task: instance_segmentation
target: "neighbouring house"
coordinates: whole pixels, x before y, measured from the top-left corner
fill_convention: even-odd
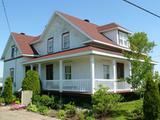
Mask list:
[[[131,92],[131,85],[121,79],[131,75],[131,65],[129,61],[123,56],[123,51],[130,51],[129,46],[127,39],[128,35],[132,33],[125,28],[115,23],[112,23],[100,26],[92,23],[88,19],[82,20],[75,17],[59,12],[55,12],[42,34],[38,36],[31,36],[24,33],[11,33],[1,59],[4,61],[4,72],[3,76],[4,80],[9,76],[13,76],[13,84],[15,92],[21,88],[22,81],[25,76],[26,71],[30,70],[34,70],[38,71],[40,79],[42,83],[42,87],[44,91],[74,92],[79,93],[87,93],[92,94],[98,89],[100,84],[104,86],[108,87],[111,92]]]

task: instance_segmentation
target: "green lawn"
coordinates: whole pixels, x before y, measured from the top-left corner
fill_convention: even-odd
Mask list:
[[[115,109],[115,110],[110,117],[107,118],[107,120],[131,120],[131,116],[130,116],[133,110],[135,110],[137,108],[141,107],[143,103],[142,100],[136,100],[134,101],[129,102],[125,102],[119,103],[119,104]]]

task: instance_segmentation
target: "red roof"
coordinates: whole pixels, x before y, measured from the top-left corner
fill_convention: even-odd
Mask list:
[[[13,33],[11,33],[19,47],[23,55],[24,54],[34,55],[35,53],[34,49],[31,47],[30,43],[34,41],[37,41],[38,40],[40,36],[34,36],[36,37],[33,36],[25,35],[12,32]]]
[[[65,55],[75,54],[79,53],[93,50],[106,53],[112,54],[116,55],[123,56],[122,53],[114,52],[106,50],[103,49],[90,46],[84,46],[86,47],[77,48],[68,50],[55,53],[46,55],[36,58],[34,58],[26,62],[41,60],[44,59],[52,58]]]
[[[116,45],[116,43],[110,40],[103,35],[98,31],[98,29],[100,26],[93,24],[77,18],[66,14],[65,13],[57,12],[59,13],[63,16],[73,24],[79,28],[89,36],[90,36],[92,39],[97,40],[108,43]]]
[[[112,44],[119,46],[115,42],[110,40],[99,32],[100,31],[105,29],[109,29],[114,27],[118,27],[118,25],[114,23],[108,24],[103,26],[99,26],[85,21],[72,16],[68,15],[64,13],[58,12],[58,14],[59,14],[69,21],[74,25],[77,27],[91,38],[91,39],[107,43]],[[30,45],[32,44],[39,40],[40,36],[34,36],[24,35],[16,33],[12,33],[12,34],[14,37],[18,45],[22,52],[22,54],[25,54],[34,55],[35,51],[33,47]]]

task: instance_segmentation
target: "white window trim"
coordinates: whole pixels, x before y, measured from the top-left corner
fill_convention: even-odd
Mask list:
[[[111,77],[111,71],[110,73],[111,69],[111,68],[109,64],[103,64],[103,69],[102,67],[103,71],[103,79],[106,79],[107,79],[107,78],[105,78],[105,74],[107,73],[104,73],[104,66],[108,66],[109,68],[109,78],[108,78],[109,80]]]
[[[64,66],[64,79],[67,80],[71,80],[72,78],[72,64],[70,63],[65,63]],[[70,66],[71,68],[71,74],[70,72],[71,76],[71,79],[66,79],[65,67],[67,66]]]
[[[48,37],[47,44],[47,52],[49,53],[53,53],[54,51],[54,37],[50,37],[49,39]],[[52,44],[51,48],[52,46],[52,50],[50,52],[49,50],[49,42],[50,40]]]
[[[120,38],[120,34],[124,34],[128,35],[128,34],[122,31],[118,31],[118,44],[121,46],[129,48],[129,44],[128,39],[122,39]],[[127,42],[127,45],[124,43]],[[121,39],[122,43],[120,41]]]
[[[62,34],[62,50],[65,50],[70,49],[70,33],[69,32],[65,32],[63,33]],[[67,47],[64,46],[64,38],[65,36],[69,36],[69,38],[68,42],[69,42]]]

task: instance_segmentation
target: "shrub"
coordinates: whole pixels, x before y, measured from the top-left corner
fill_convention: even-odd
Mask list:
[[[49,110],[48,107],[44,106],[38,106],[38,112],[43,115],[48,115],[49,114]]]
[[[3,97],[0,97],[0,104],[4,103],[5,101]]]
[[[6,104],[8,104],[12,102],[13,101],[12,90],[12,79],[13,78],[9,77],[7,78],[6,79],[4,85],[3,96]]]
[[[100,89],[93,94],[92,97],[92,104],[93,112],[95,116],[100,117],[104,116],[113,110],[114,106],[115,108],[117,104],[120,99],[120,95],[116,94],[109,93],[107,92],[107,88],[100,86]]]
[[[152,79],[152,75],[151,73],[147,75],[146,83],[146,87],[144,95],[143,105],[144,119],[147,120],[156,120],[160,119],[160,99],[158,86]]]
[[[29,104],[27,108],[28,111],[34,112],[38,112],[38,110],[37,106],[33,104]]]
[[[83,110],[82,112],[81,110],[77,112],[77,117],[78,115],[79,120],[85,120],[85,116]]]
[[[135,120],[143,120],[143,108],[140,106],[139,106],[131,112],[131,116],[132,118],[130,119]]]
[[[38,74],[36,71],[29,70],[26,74],[26,76],[23,81],[22,84],[22,89],[25,90],[32,90],[33,92],[33,94],[40,94],[40,82]]]
[[[65,120],[66,116],[66,112],[63,110],[59,110],[57,114],[58,118],[62,120]]]
[[[75,103],[70,102],[70,103],[64,105],[64,109],[66,112],[67,117],[71,117],[75,116],[76,112],[76,108],[74,104]]]

